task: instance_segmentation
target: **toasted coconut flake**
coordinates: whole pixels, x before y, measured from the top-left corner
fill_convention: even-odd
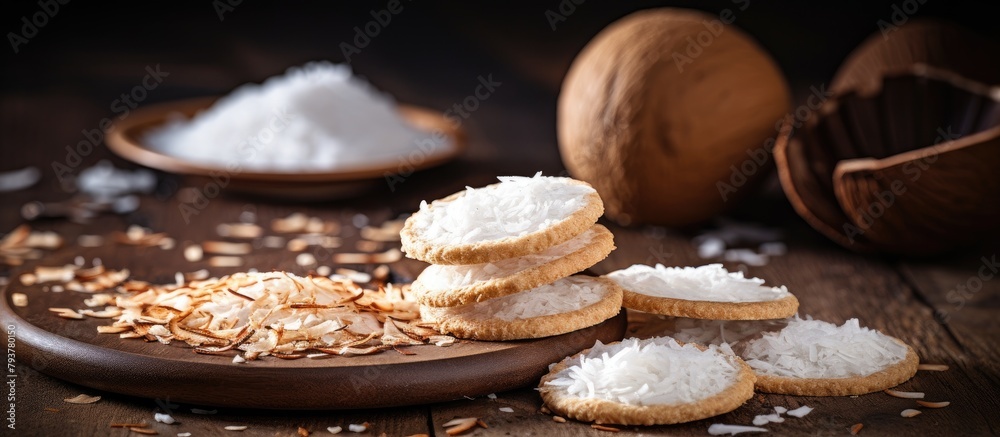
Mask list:
[[[604,425],[598,424],[591,424],[591,428],[602,431],[611,432],[619,432],[622,430],[621,429]]]
[[[932,408],[943,408],[949,406],[951,402],[947,401],[931,402],[927,401],[917,400],[916,403],[923,407]]]
[[[864,426],[863,423],[856,423],[850,427],[850,434],[853,435],[858,435]]]
[[[249,428],[247,427],[249,426],[242,425],[236,426],[238,425],[231,425],[229,426],[225,426],[224,429],[228,431],[243,431]]]
[[[475,417],[469,417],[465,418],[457,418],[445,423],[442,426],[446,428],[446,434],[450,436],[458,435],[470,430],[480,424],[479,419]]]
[[[252,252],[252,245],[248,243],[237,243],[221,241],[204,241],[201,246],[204,252],[209,253],[223,255],[246,255]]]
[[[304,252],[297,255],[295,261],[297,265],[306,267],[316,265],[317,261],[314,255],[310,253]]]
[[[98,333],[107,334],[118,334],[123,332],[130,331],[132,328],[128,326],[117,326],[113,325],[111,326],[98,326],[97,329]]]
[[[400,241],[400,232],[406,220],[393,220],[382,223],[384,224],[379,227],[372,227],[370,226],[362,228],[360,233],[361,237],[367,240],[382,242],[391,242]]]
[[[309,247],[309,243],[305,240],[300,238],[297,238],[289,240],[286,247],[288,251],[295,252],[299,252],[303,251]]]
[[[921,414],[923,413],[919,410],[913,409],[904,409],[900,414],[902,417],[907,418],[911,418]]]
[[[214,256],[208,259],[209,266],[214,267],[238,267],[243,265],[243,259],[237,256]]]
[[[271,228],[274,232],[283,233],[294,233],[303,231],[308,223],[309,217],[301,213],[294,213],[286,217],[272,220],[271,224]]]
[[[155,430],[150,428],[138,427],[130,427],[129,430],[136,433],[140,434],[149,435],[158,435],[158,432]]]
[[[216,230],[219,236],[224,237],[247,239],[257,238],[263,235],[263,228],[253,223],[224,223],[217,225]]]
[[[101,396],[90,396],[83,394],[81,394],[71,398],[64,399],[64,402],[74,404],[90,404],[95,403],[101,400]]]
[[[915,392],[901,391],[890,389],[884,390],[884,392],[891,396],[899,398],[914,399],[922,399],[925,397],[925,393],[921,392]]]
[[[949,368],[949,366],[945,364],[925,364],[923,363],[918,365],[918,370],[929,371],[947,371]]]
[[[47,407],[42,410],[49,412],[57,413],[61,410],[55,408]]]
[[[374,241],[360,240],[355,243],[355,247],[358,251],[363,252],[374,252],[378,251],[382,249],[382,243]]]
[[[112,318],[117,317],[121,315],[121,310],[116,307],[108,307],[102,311],[96,311],[87,309],[79,311],[79,314],[86,316],[97,318]]]
[[[298,435],[302,437],[307,437],[310,435],[310,431],[309,431],[305,428],[300,426],[297,430]]]
[[[183,253],[185,260],[192,262],[196,262],[202,260],[204,254],[204,250],[201,245],[195,244],[186,246]]]
[[[77,244],[82,247],[86,247],[90,248],[103,246],[104,242],[104,237],[97,235],[92,235],[82,234],[77,237]]]
[[[26,294],[22,293],[13,293],[11,296],[13,305],[16,307],[26,307],[28,304],[28,298]]]
[[[371,254],[372,253],[338,253],[333,256],[333,262],[340,264],[386,264],[399,261],[402,257],[402,253],[395,247],[384,252]]]
[[[555,422],[560,423],[566,423],[567,421],[566,419],[560,416],[552,416],[552,420]]]
[[[143,428],[150,426],[145,422],[131,423],[126,423],[112,422],[108,427],[115,428],[130,428],[134,427]]]

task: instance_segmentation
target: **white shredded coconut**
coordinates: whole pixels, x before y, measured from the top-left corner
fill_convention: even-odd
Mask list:
[[[720,264],[713,264],[697,267],[668,267],[658,264],[654,267],[636,264],[626,269],[613,272],[605,276],[615,281],[625,289],[650,296],[699,301],[726,302],[760,302],[777,300],[791,295],[785,286],[775,287],[766,287],[762,278],[745,278],[742,272],[729,272]]]
[[[497,319],[508,321],[566,313],[592,305],[604,299],[609,290],[606,284],[586,276],[571,276],[552,283],[510,295],[475,303],[451,307],[425,307],[425,311],[429,311],[436,318],[446,317],[450,315],[460,315],[464,317],[478,319]]]
[[[787,415],[801,418],[810,413],[814,408],[807,406],[804,405],[794,410],[787,411]]]
[[[164,423],[169,425],[175,423],[175,419],[171,415],[167,414],[159,413],[154,413],[154,421]]]
[[[777,414],[783,414],[787,412],[788,411],[787,408],[786,408],[782,406],[775,406],[774,409]]]
[[[777,423],[781,423],[786,420],[777,413],[773,414],[761,415],[756,415],[752,422],[755,425],[760,426],[765,425],[771,422]]]
[[[514,412],[513,408],[509,407],[501,407],[500,406],[499,411],[507,413],[512,413]]]
[[[418,280],[427,288],[432,290],[459,289],[480,282],[512,276],[522,271],[555,261],[579,250],[589,245],[597,235],[597,231],[589,229],[576,237],[538,253],[524,256],[506,259],[493,263],[466,265],[432,265],[426,268]]]
[[[807,378],[846,378],[873,374],[903,360],[907,352],[907,348],[890,337],[875,330],[860,326],[858,319],[850,319],[840,327],[828,322],[796,318],[780,331],[764,333],[761,338],[749,341],[743,355],[747,363],[758,372],[773,376]]]
[[[457,198],[448,202],[436,201],[431,204],[421,202],[420,211],[412,216],[416,230],[422,238],[436,244],[466,244],[521,236],[544,230],[566,219],[586,205],[585,196],[596,192],[590,186],[578,183],[569,178],[541,176],[541,171],[533,177],[521,177],[517,176],[499,177],[500,183],[476,189],[469,187]]]
[[[719,424],[712,424],[707,431],[711,435],[726,435],[724,434],[734,435],[747,432],[768,432],[767,429],[758,427],[737,425]]]
[[[363,79],[353,75],[348,65],[315,62],[291,68],[283,75],[270,78],[261,84],[245,84],[189,120],[177,118],[149,134],[145,139],[149,146],[168,155],[199,162],[261,170],[301,170],[324,171],[342,169],[354,166],[394,164],[418,150],[422,156],[431,156],[452,147],[443,137],[420,131],[403,120],[392,97],[377,90]]]
[[[693,344],[680,345],[677,341],[669,337],[655,337],[646,340],[627,339],[617,344],[605,345],[599,342],[585,355],[572,359],[566,368],[557,373],[553,379],[546,382],[546,387],[555,387],[574,397],[603,399],[636,406],[685,404],[708,398],[724,391],[736,383],[739,367],[729,346],[711,346],[703,351]]]
[[[364,424],[349,424],[348,429],[352,432],[359,433],[364,432],[367,430],[367,426]]]

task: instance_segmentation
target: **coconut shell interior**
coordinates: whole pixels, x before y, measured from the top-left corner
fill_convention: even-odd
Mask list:
[[[796,210],[815,228],[844,246],[860,251],[881,250],[903,253],[935,253],[974,240],[990,230],[1000,217],[1000,205],[995,200],[1000,187],[1000,176],[996,170],[1000,164],[1000,89],[973,82],[953,73],[924,66],[915,66],[906,71],[885,75],[880,88],[869,94],[855,91],[831,99],[795,133],[785,128],[779,138],[776,154],[782,185]]]

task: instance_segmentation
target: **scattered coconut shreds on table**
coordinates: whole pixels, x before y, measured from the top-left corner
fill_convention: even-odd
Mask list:
[[[140,434],[149,435],[158,435],[158,432],[155,430],[150,428],[140,427],[130,427],[129,430],[136,433]]]
[[[864,426],[863,423],[856,423],[850,427],[850,434],[853,435],[858,435]]]
[[[888,395],[899,398],[914,399],[922,399],[925,397],[925,393],[921,392],[915,392],[901,391],[890,389],[883,391]]]
[[[398,220],[385,221],[380,227],[367,226],[361,229],[360,234],[363,239],[378,242],[393,242],[400,241],[400,232],[405,224],[405,219]]]
[[[929,371],[947,371],[949,368],[949,366],[944,364],[922,364],[924,363],[918,365],[918,370]]]
[[[622,430],[619,428],[614,427],[598,424],[591,424],[591,428],[597,430],[608,432],[619,432]]]
[[[0,239],[0,263],[15,266],[21,265],[27,260],[41,259],[44,250],[51,250],[61,247],[63,243],[62,237],[54,232],[42,231],[32,231],[28,225],[20,225]]]
[[[131,273],[127,270],[108,270],[102,265],[96,265],[92,267],[86,268],[73,264],[69,264],[59,267],[37,266],[33,272],[20,274],[19,280],[23,285],[28,286],[52,282],[59,282],[66,290],[90,293],[94,293],[114,288],[124,282]]]
[[[307,437],[310,435],[310,431],[303,427],[299,426],[297,429],[297,434],[302,437]]]
[[[921,406],[928,408],[942,408],[946,407],[950,405],[949,401],[932,402],[917,400],[916,403]]]
[[[553,416],[552,419],[554,422],[561,423],[566,423],[567,420],[564,418],[560,416]]]
[[[907,418],[911,418],[921,414],[922,413],[920,410],[912,409],[904,409],[900,414],[902,417]]]
[[[162,413],[154,413],[154,421],[167,424],[174,424],[176,421],[171,415]]]
[[[809,414],[814,408],[804,405],[800,407],[786,412],[787,415],[799,418],[801,418]]]
[[[299,233],[322,234],[336,234],[340,232],[340,227],[339,223],[331,221],[325,221],[317,217],[310,217],[300,213],[294,213],[286,217],[272,220],[271,225],[272,231],[279,233]]]
[[[15,307],[26,307],[28,304],[28,298],[26,294],[22,293],[13,293],[11,296],[12,302]]]
[[[162,232],[158,233],[154,233],[149,229],[136,225],[132,225],[124,233],[120,232],[116,232],[112,234],[115,241],[121,244],[144,247],[168,245],[164,241],[171,241],[167,234]]]
[[[348,426],[348,430],[352,432],[359,433],[366,432],[370,425],[368,422],[365,422],[361,424],[349,424]]]
[[[736,435],[741,433],[754,432],[769,432],[766,428],[751,426],[734,425],[724,424],[712,424],[708,429],[708,433],[711,435]]]
[[[202,260],[204,255],[203,247],[197,244],[193,244],[185,247],[183,254],[186,261],[192,262],[196,262]]]
[[[231,425],[229,426],[225,426],[224,429],[228,431],[243,431],[249,428],[247,427],[249,426],[241,425],[237,426],[235,425]]]
[[[246,255],[252,253],[252,245],[248,243],[237,243],[221,241],[205,241],[200,244],[204,252],[209,253],[223,255]]]
[[[445,429],[447,435],[452,436],[458,435],[468,431],[478,426],[485,428],[489,427],[481,420],[475,417],[467,417],[465,418],[457,418],[447,422],[442,425]]]
[[[327,427],[327,431],[332,434],[338,434],[342,432],[343,428],[340,426],[330,426],[332,427]]]
[[[64,399],[64,402],[74,404],[91,404],[100,401],[101,396],[90,396],[81,394],[71,398]]]
[[[223,223],[216,226],[216,231],[219,236],[228,238],[245,239],[251,239],[261,237],[263,234],[264,229],[254,223]]]
[[[507,413],[513,413],[514,411],[514,409],[510,407],[501,407],[500,406],[499,411]]]
[[[87,310],[79,312],[63,308],[50,309],[63,317],[117,317],[113,325],[97,327],[100,333],[118,334],[121,338],[138,338],[167,344],[175,340],[185,342],[201,354],[240,356],[234,363],[269,355],[287,359],[310,357],[369,355],[391,349],[407,354],[401,347],[431,344],[441,346],[453,343],[454,337],[443,336],[420,321],[419,306],[407,285],[386,284],[375,290],[365,288],[347,279],[332,279],[320,276],[299,276],[284,272],[277,271],[262,273],[237,273],[229,276],[165,285],[150,285],[134,290],[120,289],[130,294],[117,296],[111,305],[102,311]]]
[[[338,264],[387,264],[399,261],[402,257],[402,253],[399,249],[393,248],[384,252],[376,253],[338,253],[333,255],[333,261]]]

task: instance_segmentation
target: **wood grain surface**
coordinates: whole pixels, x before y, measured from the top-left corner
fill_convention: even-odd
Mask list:
[[[465,6],[440,7],[411,2],[378,39],[352,58],[354,69],[402,102],[444,111],[474,95],[481,76],[503,83],[462,120],[469,147],[460,159],[429,171],[413,173],[394,184],[379,184],[353,198],[316,204],[248,197],[223,190],[186,218],[180,210],[182,189],[204,187],[204,182],[162,174],[158,193],[143,196],[139,211],[125,216],[104,215],[86,224],[51,219],[31,224],[37,229],[56,231],[66,238],[67,246],[46,253],[40,265],[70,264],[75,257],[100,258],[106,266],[130,268],[134,276],[158,282],[171,282],[175,273],[207,268],[214,276],[252,268],[306,273],[286,250],[256,249],[241,268],[212,268],[183,260],[184,244],[216,238],[215,224],[237,221],[243,212],[253,212],[260,224],[296,211],[343,223],[346,251],[354,251],[358,222],[378,223],[415,210],[421,200],[439,198],[469,186],[487,185],[498,175],[564,172],[555,143],[555,103],[560,81],[574,54],[604,25],[639,5],[585,3],[553,32],[543,14],[556,3],[478,13]],[[705,436],[710,423],[749,425],[755,415],[770,413],[775,406],[816,408],[810,415],[767,426],[774,435],[848,435],[852,424],[865,424],[860,435],[978,436],[1000,434],[1000,321],[1000,272],[989,270],[1000,251],[1000,241],[984,241],[941,257],[920,259],[854,254],[825,239],[796,216],[773,180],[749,201],[737,206],[729,216],[783,229],[789,251],[761,267],[744,267],[748,274],[787,286],[801,301],[800,313],[839,323],[851,317],[912,344],[923,362],[949,364],[948,372],[921,372],[899,388],[926,392],[928,401],[951,400],[951,406],[904,419],[899,413],[915,402],[878,393],[854,397],[823,398],[759,394],[738,410],[713,418],[672,427],[626,427],[619,435]],[[0,172],[34,164],[44,173],[41,182],[28,190],[0,194],[0,234],[20,225],[19,208],[29,201],[63,201],[73,195],[61,185],[52,163],[67,163],[67,147],[78,143],[106,117],[117,117],[110,104],[142,81],[145,67],[159,65],[171,75],[140,104],[224,94],[241,83],[260,80],[312,59],[340,59],[339,43],[353,38],[353,28],[371,20],[369,4],[346,12],[298,13],[245,3],[219,21],[211,6],[163,11],[185,26],[159,24],[143,16],[117,16],[71,3],[5,67],[0,106]],[[161,435],[229,435],[224,425],[247,425],[241,436],[295,436],[299,427],[323,436],[327,427],[369,422],[367,436],[446,435],[442,424],[456,417],[480,417],[488,426],[467,433],[473,436],[609,436],[577,422],[558,423],[539,411],[541,399],[531,388],[428,405],[343,411],[287,411],[215,407],[119,395],[55,379],[42,373],[52,359],[43,355],[14,364],[17,434],[45,436],[130,435],[128,430],[108,428],[111,422],[146,422]],[[782,8],[753,4],[737,22],[775,53],[802,104],[813,86],[824,85],[848,50],[877,29],[875,20],[890,11],[889,4],[871,3],[868,17],[841,26],[846,15],[830,3],[811,16],[798,6]],[[690,241],[701,229],[624,228],[603,222],[615,235],[617,251],[592,270],[601,274],[636,263],[704,265]],[[173,250],[115,245],[84,249],[76,244],[77,235],[122,231],[136,223],[178,239]],[[640,313],[629,313],[630,333],[647,336],[663,332],[660,321]],[[108,158],[121,167],[134,167],[99,146],[70,168],[70,174]],[[407,259],[393,266],[395,280],[412,280],[425,264]],[[792,22],[817,28],[812,38],[790,38],[776,30]],[[77,406],[62,401],[82,393],[103,396],[98,403]],[[816,41],[821,33],[838,34],[837,42],[817,51]],[[178,422],[172,425],[152,422],[154,412],[169,411]],[[0,276],[14,279],[29,267],[0,267]],[[331,252],[314,251],[320,262],[332,266]],[[729,2],[716,2],[713,8],[733,7]]]

